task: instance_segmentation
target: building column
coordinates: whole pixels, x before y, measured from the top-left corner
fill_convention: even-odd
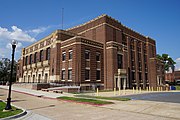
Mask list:
[[[141,46],[141,51],[142,65],[142,75],[143,85],[143,89],[146,89],[146,85],[145,72],[145,66],[144,55],[145,55],[144,51],[144,47],[145,43],[142,43]]]
[[[116,72],[117,74],[117,47],[113,46],[110,46],[106,48],[107,54],[108,55],[106,59],[107,59],[107,83],[105,84],[105,88],[108,89],[113,89],[115,87],[114,84],[114,76]]]
[[[135,52],[134,50],[135,54],[135,77],[136,83],[136,87],[139,87],[139,74],[138,70],[139,72],[138,67],[138,55],[137,44],[137,40],[134,40],[134,48]]]

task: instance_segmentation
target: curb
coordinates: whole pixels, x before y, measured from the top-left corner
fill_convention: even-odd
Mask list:
[[[24,94],[36,97],[39,97],[45,99],[57,100],[57,98],[47,96],[41,95],[43,94],[38,94],[28,93],[23,91],[15,90],[11,90],[11,91]],[[0,89],[8,90],[9,89],[3,88]]]
[[[4,118],[0,118],[0,120],[11,120],[19,118],[26,115],[27,113],[27,111],[25,109],[18,107],[14,105],[11,105],[15,107],[23,110],[23,112],[19,113],[19,114],[11,116]]]

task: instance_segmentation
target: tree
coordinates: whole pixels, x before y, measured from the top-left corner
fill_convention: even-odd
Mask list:
[[[158,54],[157,53],[157,57],[156,55],[157,59],[158,59],[162,61],[163,61],[164,65],[164,69],[165,71],[169,71],[170,66],[173,72],[175,68],[174,64],[175,66],[176,62],[167,54],[162,54],[162,56]]]
[[[7,58],[2,58],[0,61],[0,81],[6,82],[10,79],[11,65],[12,62]],[[11,77],[13,77],[12,81],[14,82],[16,78],[16,65],[17,65],[16,61],[14,61],[13,72],[13,76]]]

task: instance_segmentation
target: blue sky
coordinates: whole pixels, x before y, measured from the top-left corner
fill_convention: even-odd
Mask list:
[[[0,58],[5,57],[11,58],[11,50],[10,43],[11,39],[17,39],[18,43],[17,50],[15,58],[17,59],[20,57],[21,49],[46,36],[56,29],[61,29],[61,22],[62,8],[64,8],[64,23],[63,28],[65,29],[81,24],[98,16],[102,14],[107,14],[111,16],[119,21],[123,24],[132,29],[145,35],[145,36],[149,36],[156,40],[157,48],[157,53],[161,54],[164,53],[168,53],[177,63],[176,69],[180,69],[180,55],[179,51],[180,41],[180,0],[0,0]]]

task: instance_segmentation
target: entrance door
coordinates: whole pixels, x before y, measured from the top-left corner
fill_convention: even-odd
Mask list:
[[[42,74],[39,74],[38,79],[38,83],[40,83],[41,75]]]
[[[28,75],[28,84],[30,81],[30,75]]]
[[[33,75],[33,84],[35,80],[35,75]]]
[[[116,81],[115,88],[118,89],[118,84],[119,86],[118,79],[119,78],[116,78]]]
[[[48,76],[47,72],[45,75],[45,79],[44,82],[47,83]]]

